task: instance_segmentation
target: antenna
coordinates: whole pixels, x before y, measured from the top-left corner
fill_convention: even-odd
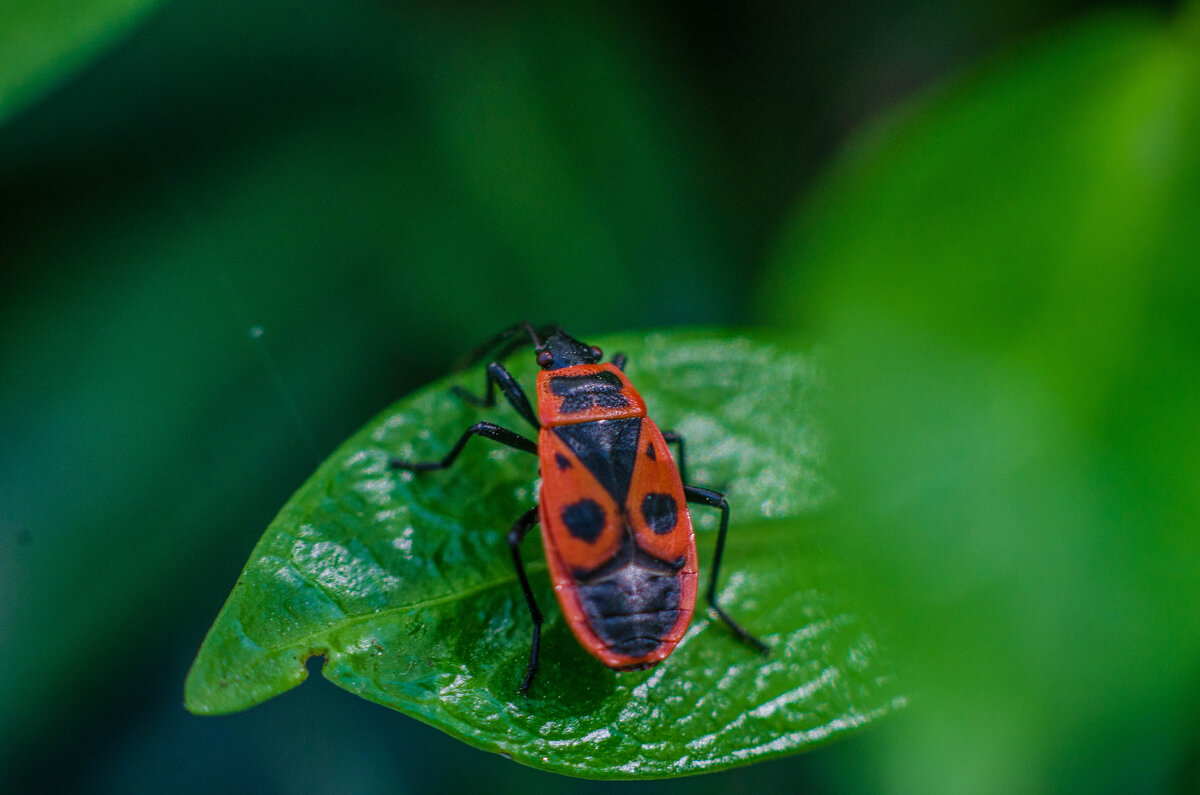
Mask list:
[[[544,346],[544,337],[560,329],[556,323],[535,327],[527,320],[522,320],[498,333],[493,337],[462,356],[455,364],[453,371],[465,369],[487,357],[489,353],[497,360],[503,359],[517,349],[527,344],[532,344],[536,349]],[[520,336],[523,331],[529,338]]]

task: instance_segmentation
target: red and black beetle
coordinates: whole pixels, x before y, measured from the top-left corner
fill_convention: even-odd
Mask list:
[[[536,415],[520,385],[498,361],[488,364],[485,395],[481,398],[457,386],[454,391],[473,405],[494,406],[497,386],[516,410],[539,431],[537,443],[498,425],[482,421],[469,428],[441,461],[415,463],[392,459],[391,468],[414,471],[448,468],[474,434],[538,455],[542,482],[539,503],[519,518],[508,534],[508,543],[534,625],[531,657],[519,691],[526,692],[537,669],[542,615],[530,588],[519,551],[520,540],[540,521],[544,548],[557,598],[572,630],[584,648],[610,668],[627,672],[651,667],[672,653],[690,623],[697,593],[698,571],[696,548],[687,501],[721,509],[721,518],[706,595],[710,607],[739,638],[766,653],[767,647],[743,629],[716,604],[716,583],[728,526],[729,507],[724,493],[687,484],[683,441],[676,432],[662,432],[647,415],[645,403],[624,374],[626,358],[620,353],[604,364],[601,349],[576,340],[556,326],[537,328],[526,322],[510,327],[476,350],[475,361],[494,349],[497,361],[524,343],[533,343],[539,366]],[[667,446],[678,444],[678,467]]]

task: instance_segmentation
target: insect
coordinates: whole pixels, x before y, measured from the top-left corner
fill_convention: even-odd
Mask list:
[[[602,349],[578,341],[556,326],[539,327],[523,322],[510,327],[477,349],[469,358],[477,361],[495,349],[495,360],[488,364],[483,398],[457,386],[453,391],[472,405],[495,406],[497,387],[520,415],[538,430],[537,443],[500,425],[480,421],[466,430],[442,460],[426,462],[390,461],[391,468],[417,472],[449,468],[472,436],[480,436],[538,456],[542,482],[538,504],[516,520],[506,538],[534,626],[529,662],[519,692],[527,692],[537,670],[543,616],[530,587],[518,545],[534,525],[541,523],[543,545],[555,593],[568,623],[583,647],[608,667],[622,672],[652,667],[673,652],[691,621],[700,577],[693,530],[686,502],[718,508],[722,514],[706,594],[709,607],[741,640],[765,653],[768,649],[717,605],[716,586],[731,512],[724,493],[687,484],[683,438],[671,431],[662,432],[647,415],[645,403],[624,373],[626,357],[619,353],[602,363]],[[538,365],[536,413],[520,385],[499,361],[518,347],[532,342]],[[667,445],[678,445],[678,467]]]

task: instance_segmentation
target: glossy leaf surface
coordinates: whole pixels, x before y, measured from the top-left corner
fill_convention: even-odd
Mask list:
[[[535,502],[536,458],[476,438],[451,470],[414,474],[389,471],[388,456],[425,460],[441,457],[467,426],[483,417],[531,433],[510,406],[476,410],[449,394],[450,382],[479,389],[483,370],[474,368],[398,402],[345,443],[292,498],[260,542],[208,637],[187,680],[187,707],[198,714],[221,714],[252,706],[303,681],[307,657],[325,655],[324,675],[346,689],[430,723],[465,740],[535,766],[590,777],[654,777],[726,767],[815,745],[882,715],[898,700],[869,630],[839,600],[836,570],[821,552],[822,522],[817,514],[833,494],[822,470],[823,453],[814,415],[820,373],[812,357],[741,335],[677,332],[599,341],[607,351],[623,350],[631,357],[627,371],[662,427],[677,429],[687,440],[691,481],[729,490],[734,515],[719,594],[725,606],[773,648],[766,659],[740,643],[701,609],[676,653],[652,671],[616,674],[577,645],[554,601],[536,533],[522,547],[536,595],[546,612],[541,668],[527,698],[515,694],[528,656],[532,628],[504,538],[514,519]],[[716,513],[694,508],[703,574],[711,559]],[[534,369],[528,354],[509,361],[515,376],[529,384]]]

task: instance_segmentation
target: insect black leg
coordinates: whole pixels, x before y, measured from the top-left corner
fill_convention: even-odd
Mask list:
[[[683,438],[675,431],[663,431],[663,439],[669,444],[673,443],[677,445],[678,454],[676,460],[676,464],[682,481],[686,484],[688,481],[687,475],[684,442]]]
[[[627,363],[627,356],[623,353],[615,353],[610,362],[619,370],[623,372]]]
[[[430,462],[410,462],[392,458],[389,462],[390,468],[413,471],[425,471],[441,469],[450,466],[460,453],[469,439],[475,435],[491,439],[522,451],[536,454],[538,448],[534,442],[510,430],[488,422],[479,422],[467,429],[442,460]]]
[[[720,564],[723,554],[730,510],[726,497],[720,492],[700,487],[684,485],[685,499],[690,503],[701,504],[721,509],[721,520],[706,597],[711,608],[741,640],[757,648],[765,654],[769,652],[768,647],[745,630],[716,604],[716,587]]]
[[[508,540],[518,578],[529,608],[534,627],[530,658],[524,678],[518,692],[522,694],[527,692],[538,666],[541,626],[543,617],[530,587],[520,554],[519,547],[521,540],[538,521],[538,508],[535,506],[520,517],[509,532]]]
[[[488,365],[485,383],[485,393],[483,397],[476,396],[462,386],[453,386],[451,392],[472,405],[491,407],[496,403],[495,389],[497,384],[512,406],[524,418],[536,428],[541,427],[528,399],[520,385],[510,373],[497,361]]]

